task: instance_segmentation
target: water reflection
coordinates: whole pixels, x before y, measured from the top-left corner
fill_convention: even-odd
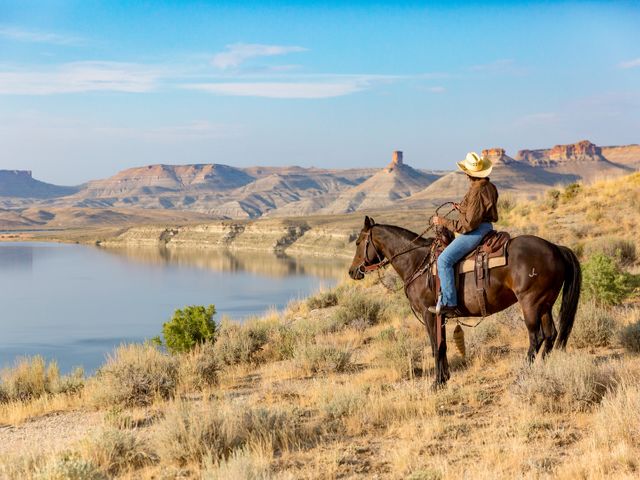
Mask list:
[[[0,269],[4,271],[7,270],[18,270],[31,271],[33,267],[33,249],[28,246],[9,245],[0,249]]]
[[[226,272],[238,272],[243,271],[273,277],[284,277],[300,275],[310,275],[325,278],[341,279],[345,276],[349,263],[349,259],[313,257],[292,257],[285,255],[278,255],[256,251],[240,251],[205,249],[153,247],[110,247],[102,249],[106,252],[123,257],[131,261],[148,264],[163,265],[171,265]]]

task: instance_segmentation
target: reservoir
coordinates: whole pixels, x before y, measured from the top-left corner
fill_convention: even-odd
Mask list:
[[[107,354],[122,342],[140,342],[160,334],[163,322],[168,321],[176,309],[189,305],[216,305],[216,322],[225,316],[238,320],[261,315],[271,308],[282,309],[291,301],[306,297],[321,288],[333,286],[346,275],[348,259],[294,258],[263,253],[153,248],[103,249],[87,245],[44,243],[0,243],[0,368],[12,365],[16,357],[40,354],[48,360],[55,359],[64,373],[79,365],[89,374],[103,363]]]

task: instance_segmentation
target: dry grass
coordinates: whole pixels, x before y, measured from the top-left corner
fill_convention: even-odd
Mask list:
[[[164,354],[155,347],[150,345],[143,345],[129,344],[118,347],[113,354],[109,356],[106,363],[99,370],[90,386],[90,397],[93,403],[98,406],[109,406],[114,405],[135,406],[151,404],[157,398],[171,398],[175,393],[178,383],[178,363],[177,359]]]
[[[465,328],[467,357],[462,359],[452,343],[453,321],[448,328],[449,354],[452,377],[446,389],[432,392],[433,360],[423,327],[410,316],[400,295],[389,293],[375,278],[335,289],[338,305],[311,309],[306,301],[293,303],[287,310],[241,324],[227,322],[221,344],[205,344],[189,354],[168,356],[150,346],[121,346],[84,390],[63,394],[49,393],[33,399],[0,406],[0,419],[26,418],[49,410],[36,403],[60,401],[61,410],[91,405],[104,411],[105,430],[73,446],[66,454],[0,461],[9,478],[125,478],[286,479],[373,478],[389,479],[518,478],[633,478],[640,467],[638,388],[640,358],[633,352],[637,343],[638,308],[605,308],[583,305],[567,352],[556,352],[530,366],[523,363],[529,340],[516,306],[473,329]]]

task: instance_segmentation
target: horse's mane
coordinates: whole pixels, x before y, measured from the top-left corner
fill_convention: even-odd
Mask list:
[[[376,225],[391,230],[409,242],[413,242],[417,245],[424,246],[430,246],[435,238],[432,237],[419,237],[417,240],[418,234],[414,232],[399,226],[394,225],[380,224]]]

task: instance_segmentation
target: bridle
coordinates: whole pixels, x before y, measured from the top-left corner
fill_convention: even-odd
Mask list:
[[[373,224],[365,233],[364,259],[358,266],[356,270],[364,275],[371,272],[379,270],[391,264],[396,258],[420,248],[425,248],[427,245],[422,245],[414,246],[394,255],[390,258],[382,258],[372,238],[373,234],[373,228],[378,225]],[[438,239],[437,234],[436,237],[429,247],[430,251],[423,261],[413,274],[408,279],[401,288],[404,288],[405,292],[409,285],[425,272],[430,269],[433,262],[434,255],[432,254],[437,245]],[[425,234],[436,226],[432,222],[433,217],[440,215],[439,210],[446,205],[454,205],[453,202],[446,202],[437,208],[434,215],[430,218],[429,225],[408,244],[412,245]],[[368,258],[369,244],[373,247],[375,255],[374,260],[379,260],[375,263],[368,264]],[[446,217],[454,211],[455,207],[442,216]]]

